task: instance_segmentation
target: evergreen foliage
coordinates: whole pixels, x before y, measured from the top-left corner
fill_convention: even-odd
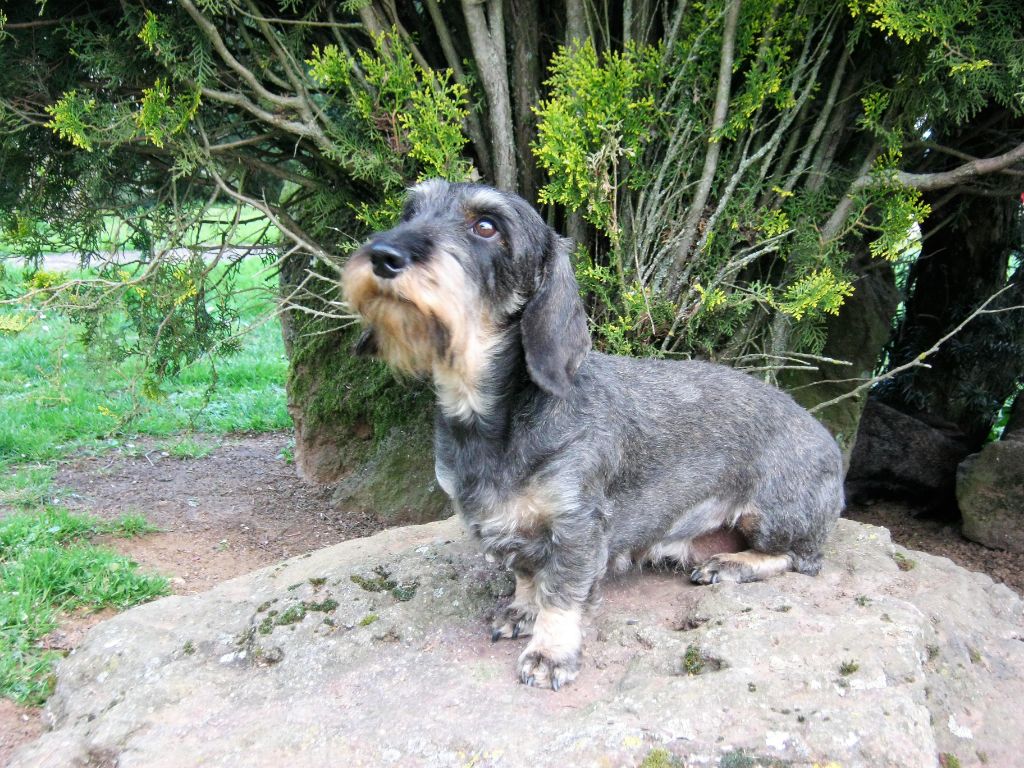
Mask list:
[[[404,187],[428,176],[495,181],[511,156],[523,189],[536,189],[550,221],[579,238],[576,261],[599,347],[626,354],[704,355],[774,373],[798,357],[823,353],[829,324],[855,290],[862,265],[905,257],[909,233],[965,195],[1009,195],[1021,159],[981,166],[974,159],[1001,157],[1024,142],[1024,18],[1017,0],[706,0],[698,3],[542,3],[489,0],[482,5],[371,0],[333,5],[313,0],[182,0],[178,4],[92,3],[85,7],[56,0],[9,9],[0,36],[0,225],[8,252],[37,260],[59,231],[62,242],[92,259],[109,215],[126,222],[114,249],[138,251],[105,270],[98,283],[51,288],[45,298],[81,320],[97,339],[111,310],[126,307],[138,342],[118,350],[146,358],[156,381],[205,354],[229,348],[239,320],[226,309],[231,278],[210,282],[209,251],[237,239],[231,227],[204,241],[190,225],[225,203],[264,214],[273,225],[249,242],[280,269],[286,338],[305,375],[350,369],[339,347],[349,319],[337,293],[336,271],[344,254],[369,233],[392,222]],[[338,417],[320,398],[328,382],[299,381],[291,384],[327,422]],[[359,362],[376,398],[396,389],[379,367]],[[20,325],[13,312],[1,320],[7,329]],[[566,19],[585,19],[585,29],[566,27]],[[233,266],[241,254],[217,251]],[[984,132],[983,154],[970,140]]]

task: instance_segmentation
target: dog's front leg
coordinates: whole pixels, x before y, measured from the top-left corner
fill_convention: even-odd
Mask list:
[[[575,604],[565,608],[542,604],[534,624],[532,639],[518,660],[518,671],[521,682],[531,686],[543,687],[550,686],[554,691],[575,679],[580,667],[582,637],[581,622],[581,605]]]
[[[549,687],[556,690],[575,679],[580,667],[582,639],[582,614],[584,605],[593,593],[593,588],[604,572],[607,560],[607,543],[598,523],[592,520],[583,524],[577,519],[569,531],[554,531],[552,535],[552,554],[534,578],[534,597],[538,609],[531,640],[517,662],[520,681],[530,686]]]
[[[492,624],[492,642],[504,638],[512,639],[532,634],[534,624],[538,611],[534,576],[525,572],[515,571],[516,586],[513,600],[507,607],[497,613]]]

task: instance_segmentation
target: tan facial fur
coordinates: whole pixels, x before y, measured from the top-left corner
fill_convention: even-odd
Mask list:
[[[382,359],[399,371],[413,375],[433,375],[441,406],[449,416],[466,418],[472,414],[485,412],[487,405],[482,389],[482,379],[491,355],[500,338],[460,265],[451,254],[439,252],[422,264],[418,264],[391,279],[383,280],[374,275],[368,254],[359,252],[350,259],[342,274],[343,292],[349,304],[373,330],[378,351]]]

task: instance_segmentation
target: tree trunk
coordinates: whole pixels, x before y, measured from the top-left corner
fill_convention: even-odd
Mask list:
[[[533,110],[540,98],[540,86],[541,70],[540,66],[539,11],[538,0],[512,0],[512,27],[514,40],[512,78],[514,89],[515,123],[515,138],[519,175],[519,194],[531,202],[535,202],[539,184],[537,167],[531,148],[531,144],[536,133],[536,119]]]
[[[517,191],[515,148],[505,40],[503,0],[462,0],[462,6],[473,51],[484,90],[487,96],[493,152],[494,177],[493,182],[496,187],[513,192]]]
[[[792,394],[801,405],[809,408],[852,391],[859,382],[847,380],[870,378],[877,364],[881,353],[890,335],[892,319],[899,299],[891,267],[887,262],[873,259],[866,253],[861,253],[853,266],[858,274],[853,295],[844,304],[839,315],[828,320],[828,339],[822,355],[851,363],[847,366],[820,362],[816,372],[783,372],[779,383]],[[823,409],[817,416],[835,437],[843,453],[844,464],[848,466],[857,434],[858,426],[867,398],[867,392]]]

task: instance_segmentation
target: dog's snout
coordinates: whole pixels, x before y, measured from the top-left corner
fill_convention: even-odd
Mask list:
[[[380,278],[389,279],[394,278],[410,266],[411,260],[409,254],[390,244],[381,242],[374,242],[368,250],[374,273]]]

